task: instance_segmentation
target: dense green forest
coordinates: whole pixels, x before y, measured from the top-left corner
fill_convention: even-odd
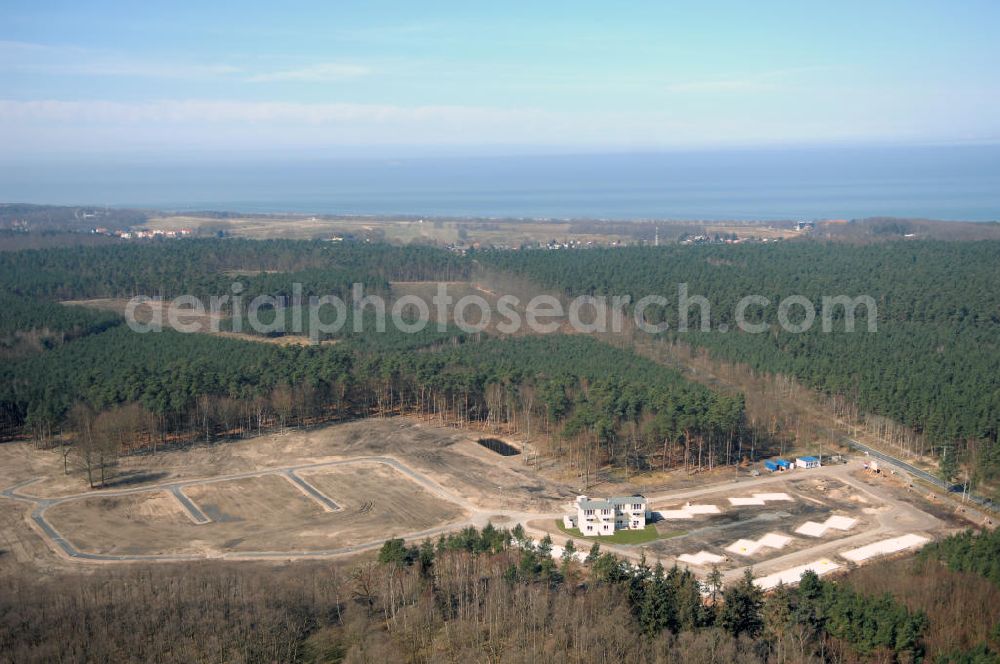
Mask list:
[[[865,412],[887,416],[922,433],[928,449],[955,445],[977,450],[979,466],[995,473],[1000,466],[1000,453],[996,446],[1000,414],[1000,242],[903,242],[863,246],[811,242],[747,245],[649,247],[568,252],[482,252],[475,257],[492,268],[524,275],[542,286],[574,294],[630,295],[633,302],[651,293],[666,297],[670,305],[646,311],[649,322],[667,321],[671,328],[662,334],[708,349],[719,358],[745,363],[758,370],[786,374],[827,393],[843,395]],[[866,307],[858,307],[855,332],[844,332],[844,307],[832,307],[833,332],[822,333],[822,297],[871,295],[877,305],[877,332],[868,332]],[[803,295],[815,306],[814,327],[803,333],[784,332],[777,323],[778,302],[791,295]],[[685,282],[690,295],[708,298],[712,332],[698,331],[702,307],[690,305],[688,333],[678,333],[678,287]],[[761,295],[769,299],[769,305],[749,307],[749,322],[767,322],[766,333],[754,334],[737,331],[734,318],[738,301],[746,295]],[[792,322],[802,321],[802,309],[792,309]],[[719,332],[720,324],[731,331]]]
[[[438,394],[452,394],[458,414],[470,420],[484,419],[526,433],[559,430],[552,452],[577,458],[589,469],[606,462],[636,471],[656,466],[712,466],[738,460],[742,457],[743,397],[720,395],[689,381],[676,371],[647,361],[628,351],[617,349],[584,336],[546,336],[536,337],[504,337],[442,348],[438,353],[384,354],[372,357],[363,373],[384,378],[383,399],[391,401],[394,388],[401,397],[423,403],[421,392],[427,384]],[[469,385],[477,397],[467,409],[463,399]],[[422,376],[431,377],[428,384],[418,380]]]
[[[1000,404],[1000,284],[1000,243],[907,242],[868,246],[810,243],[615,249],[566,252],[479,252],[470,260],[433,247],[308,241],[255,241],[219,239],[151,242],[98,247],[72,247],[0,253],[0,275],[11,315],[3,319],[8,340],[46,327],[50,347],[112,327],[114,318],[78,311],[62,314],[53,299],[145,295],[228,295],[239,280],[245,305],[255,294],[269,294],[287,303],[294,282],[303,284],[303,294],[346,294],[352,283],[363,283],[367,291],[391,295],[390,281],[467,278],[476,262],[572,293],[663,295],[676,304],[646,311],[651,321],[666,320],[672,328],[664,333],[761,371],[783,373],[830,394],[840,394],[863,411],[891,418],[920,432],[922,451],[956,447],[986,476],[1000,468],[1000,446],[996,445]],[[711,395],[668,370],[656,381],[645,374],[653,370],[630,355],[606,362],[606,349],[580,348],[580,341],[560,336],[557,341],[487,341],[470,352],[467,335],[453,329],[407,334],[389,328],[385,333],[353,332],[353,312],[339,332],[321,334],[346,344],[336,350],[309,351],[351,362],[350,380],[336,388],[355,414],[421,410],[528,432],[557,433],[556,450],[566,442],[587,466],[609,461],[630,468],[676,465],[710,466],[743,457],[739,401]],[[74,401],[84,400],[96,410],[131,401],[176,423],[190,416],[191,404],[202,396],[248,401],[279,389],[329,389],[306,369],[270,374],[261,368],[299,351],[244,347],[232,375],[219,377],[227,389],[189,382],[156,398],[122,386],[117,375],[81,387],[87,364],[130,367],[132,383],[156,384],[157,365],[140,372],[124,358],[143,355],[146,343],[164,363],[231,353],[220,340],[140,341],[121,333],[79,339],[47,358],[7,353],[4,430],[27,425],[36,431],[56,431]],[[792,294],[805,296],[820,309],[823,296],[870,295],[877,304],[877,332],[868,332],[865,307],[858,307],[855,333],[843,332],[844,308],[834,308],[834,331],[824,334],[819,323],[800,335],[774,325],[779,300]],[[711,328],[726,324],[733,332],[678,332],[676,297],[679,282],[709,301]],[[768,297],[770,305],[751,308],[751,319],[768,321],[768,332],[752,334],[735,331],[734,314],[738,300],[749,293]],[[692,330],[702,310],[695,304],[688,311]],[[306,409],[318,418],[326,406]],[[261,370],[270,377],[258,385]]]
[[[919,557],[925,561],[934,560],[944,564],[952,571],[976,573],[1000,587],[1000,530],[976,532],[970,530],[929,544],[921,550]]]
[[[92,482],[95,457],[102,482],[117,453],[176,441],[256,434],[266,428],[363,416],[420,413],[460,424],[522,433],[537,438],[541,448],[569,458],[588,478],[609,462],[630,472],[652,467],[710,467],[742,458],[743,398],[718,395],[685,379],[680,373],[590,338],[572,336],[497,338],[429,325],[418,333],[406,333],[389,324],[380,332],[366,309],[361,332],[354,331],[354,314],[349,307],[343,329],[326,335],[339,343],[319,346],[277,345],[209,335],[172,332],[136,334],[113,316],[58,305],[49,298],[193,293],[204,296],[227,294],[234,277],[245,285],[244,296],[257,293],[288,298],[292,283],[304,283],[303,294],[343,294],[357,281],[391,296],[390,280],[450,279],[468,274],[469,262],[440,249],[372,244],[228,240],[182,241],[102,247],[79,247],[0,254],[0,276],[8,283],[12,330],[33,329],[47,322],[73,333],[63,345],[41,352],[14,353],[0,369],[0,414],[5,435],[26,431],[47,442],[61,432],[74,434]],[[118,442],[94,457],[89,448],[103,441]]]
[[[555,434],[555,445],[589,473],[608,462],[634,470],[649,467],[655,456],[659,464],[718,464],[737,458],[743,406],[741,398],[720,396],[686,381],[675,371],[642,361],[632,354],[584,337],[485,339],[387,333],[384,346],[376,332],[335,346],[283,346],[165,330],[157,334],[137,334],[120,325],[104,333],[89,336],[45,353],[31,355],[0,368],[0,398],[8,429],[26,426],[43,440],[64,427],[80,429],[77,405],[126,423],[132,429],[112,436],[148,445],[184,434],[206,438],[257,433],[266,427],[356,416],[418,412],[465,424]],[[141,408],[145,417],[127,417],[120,409],[131,404]],[[413,347],[423,337],[428,345]],[[401,348],[400,337],[411,346]]]
[[[401,662],[456,661],[687,662],[913,662],[923,656],[927,617],[885,596],[869,596],[807,573],[799,587],[765,595],[746,577],[724,588],[717,577],[704,588],[688,570],[651,565],[630,566],[594,546],[586,564],[551,557],[552,541],[528,542],[519,526],[508,532],[488,525],[409,545],[401,540],[386,541],[376,562],[363,562],[350,569],[323,564],[260,569],[214,563],[176,567],[105,569],[74,577],[26,578],[7,582],[0,599],[0,651],[16,662],[80,661]]]
[[[0,346],[12,346],[21,338],[31,335],[38,339],[41,344],[48,347],[82,336],[97,333],[124,322],[120,316],[109,312],[92,310],[80,307],[70,307],[34,298],[20,297],[6,293],[0,293],[0,311],[4,312],[0,320]]]
[[[61,299],[131,297],[137,295],[172,297],[188,294],[200,297],[231,294],[231,285],[237,280],[244,284],[244,297],[256,294],[291,295],[291,284],[297,281],[305,285],[304,295],[347,292],[344,287],[356,282],[385,289],[389,280],[460,279],[468,274],[468,262],[449,252],[417,245],[397,246],[382,244],[282,240],[192,239],[170,241],[166,240],[95,247],[66,247],[0,253],[0,281],[6,291],[17,295]]]

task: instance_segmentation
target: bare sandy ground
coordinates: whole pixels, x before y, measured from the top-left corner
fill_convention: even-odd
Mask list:
[[[243,553],[288,553],[332,551],[443,525],[467,514],[459,505],[437,497],[392,467],[372,460],[335,466],[319,467],[301,471],[301,478],[337,503],[337,510],[329,510],[301,490],[283,472],[189,484],[177,487],[207,521],[200,523],[194,519],[170,490],[156,489],[121,495],[92,496],[58,503],[45,512],[45,519],[83,554],[135,556],[165,556],[202,555],[212,557]]]
[[[695,555],[702,551],[721,556],[718,566],[727,581],[737,580],[748,568],[757,576],[779,574],[822,558],[836,559],[838,572],[849,570],[853,564],[839,556],[843,552],[902,535],[916,534],[930,539],[959,530],[961,523],[960,515],[923,505],[916,495],[889,481],[875,481],[860,472],[860,462],[856,460],[849,464],[707,484],[646,496],[652,509],[675,509],[688,503],[713,504],[720,506],[720,513],[699,515],[690,520],[662,521],[655,524],[662,538],[644,545],[634,546],[601,543],[601,548],[635,560],[645,555],[648,562],[661,561],[666,567],[676,563],[686,565],[679,557],[684,554]],[[853,527],[845,531],[833,529],[820,537],[806,537],[793,531],[807,520],[824,520],[832,514],[858,519]],[[771,534],[790,538],[782,547],[764,547],[746,556],[733,555],[725,548],[740,540],[758,540]],[[762,505],[732,505],[728,498],[779,492],[788,493],[794,500],[766,502]],[[539,518],[528,522],[532,532],[538,535],[549,534],[561,545],[567,538],[552,519]],[[574,539],[578,550],[588,550],[594,541],[579,537]],[[703,577],[710,569],[694,565],[690,569]]]
[[[393,537],[434,531],[474,520],[482,526],[488,518],[510,523],[520,512],[543,513],[558,510],[575,495],[571,489],[538,476],[521,462],[521,457],[503,457],[477,444],[479,433],[451,428],[410,418],[368,420],[167,451],[123,458],[110,487],[88,491],[82,471],[63,472],[63,457],[58,449],[42,451],[22,443],[0,445],[0,489],[30,482],[14,491],[21,501],[3,501],[19,514],[3,522],[7,550],[21,560],[36,560],[38,534],[54,539],[39,519],[68,542],[60,556],[75,550],[83,556],[126,557],[226,556],[293,553],[306,555],[338,552]],[[35,513],[24,509],[25,500],[35,501]],[[198,514],[184,507],[187,500]]]
[[[169,481],[213,477],[272,468],[373,455],[387,455],[404,459],[408,465],[422,471],[484,509],[496,506],[499,500],[509,509],[536,508],[546,512],[576,495],[571,487],[544,479],[523,464],[521,456],[503,457],[475,443],[482,433],[448,427],[410,417],[396,417],[383,419],[369,419],[306,430],[290,430],[242,440],[192,446],[121,458],[119,463],[118,480],[112,488],[148,486]],[[63,474],[63,459],[59,449],[40,451],[25,443],[0,444],[0,488],[37,477],[41,479],[21,492],[33,496],[53,498],[86,491],[85,475],[70,461],[70,475]]]
[[[352,422],[125,458],[119,471],[128,481],[112,488],[89,491],[79,470],[64,475],[60,450],[39,451],[23,443],[0,445],[0,485],[7,493],[0,516],[0,573],[9,560],[43,569],[53,559],[110,563],[141,560],[182,560],[219,557],[237,560],[343,556],[376,549],[386,538],[397,536],[414,541],[466,525],[527,523],[534,536],[550,532],[559,544],[567,538],[554,525],[576,496],[576,488],[551,479],[524,464],[522,456],[504,457],[477,444],[480,432],[450,428],[409,416]],[[921,498],[888,481],[872,480],[852,465],[680,487],[647,496],[653,510],[678,508],[688,502],[719,505],[721,512],[657,525],[664,538],[644,546],[601,545],[633,560],[644,554],[670,565],[682,555],[707,551],[725,556],[725,548],[740,539],[756,540],[773,532],[791,538],[784,546],[763,548],[745,559],[730,556],[721,566],[729,578],[750,566],[759,574],[771,574],[895,536],[916,533],[931,537],[954,529],[954,519],[942,509],[922,509]],[[857,519],[854,527],[808,538],[794,532],[805,521],[823,521],[834,515]],[[732,506],[730,497],[785,494],[793,499]],[[579,537],[578,547],[589,548],[590,542]]]

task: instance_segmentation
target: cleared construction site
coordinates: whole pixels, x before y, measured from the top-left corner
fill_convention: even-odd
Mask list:
[[[684,493],[683,502],[672,500],[670,495],[653,498],[655,526],[666,536],[648,545],[647,554],[704,573],[715,567],[731,579],[752,567],[762,588],[796,582],[807,569],[822,575],[888,555],[916,550],[950,525],[944,520],[894,496],[893,487],[868,480],[860,461],[847,464],[789,472],[756,480],[761,490],[747,490],[754,480],[706,487],[697,491]]]
[[[503,454],[509,446],[483,445],[480,433],[401,417],[350,423],[272,435],[228,445],[171,451],[136,461],[136,480],[123,487],[84,492],[59,471],[56,457],[37,452],[6,460],[3,496],[22,508],[22,537],[41,537],[63,560],[102,563],[223,558],[231,560],[290,559],[347,556],[373,550],[393,536],[415,541],[469,525],[523,523],[534,539],[550,534],[558,546],[568,538],[555,524],[582,487],[538,471],[519,454]],[[714,566],[732,579],[751,567],[763,588],[796,582],[806,568],[825,574],[916,549],[955,525],[894,485],[869,478],[857,460],[846,464],[722,480],[699,487],[646,496],[657,538],[637,545],[602,542],[602,549],[632,560],[640,558],[685,566],[705,577]],[[575,541],[578,551],[587,551],[593,542],[581,537]]]
[[[852,459],[846,463],[718,482],[698,488],[647,496],[658,539],[638,545],[625,545],[611,541],[602,542],[600,547],[636,560],[658,561],[667,566],[678,564],[704,577],[714,568],[720,570],[727,581],[736,579],[751,568],[760,586],[766,589],[796,583],[807,569],[822,575],[840,571],[881,558],[913,552],[937,536],[959,527],[959,519],[942,505],[931,503],[903,484],[867,473],[862,459]],[[558,538],[557,531],[540,520],[531,523]],[[576,541],[577,550],[592,544],[582,537]]]

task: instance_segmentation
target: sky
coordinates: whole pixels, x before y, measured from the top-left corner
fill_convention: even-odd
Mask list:
[[[26,159],[44,155],[92,156],[151,153],[201,155],[284,154],[505,154],[588,151],[631,151],[783,145],[996,143],[1000,137],[1000,3],[993,0],[788,2],[703,0],[696,2],[430,2],[49,2],[6,0],[0,6],[0,144],[4,159]]]

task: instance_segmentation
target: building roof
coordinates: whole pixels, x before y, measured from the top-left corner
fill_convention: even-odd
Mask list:
[[[577,504],[583,509],[611,509],[616,506],[635,504],[635,503],[646,504],[646,499],[640,495],[633,496],[619,497],[612,497],[605,500],[598,500],[592,499],[580,500]]]
[[[812,462],[819,461],[818,457],[812,456],[805,456],[803,457],[799,457],[800,460],[808,462]]]

